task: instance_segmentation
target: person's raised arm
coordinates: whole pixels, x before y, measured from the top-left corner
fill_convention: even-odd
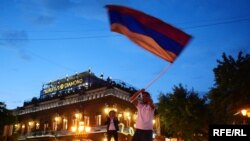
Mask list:
[[[138,96],[144,91],[146,90],[144,89],[142,89],[140,90],[135,93],[130,97],[130,101],[135,105],[137,105],[138,101]]]

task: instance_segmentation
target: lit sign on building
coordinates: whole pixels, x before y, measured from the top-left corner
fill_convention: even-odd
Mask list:
[[[75,86],[76,86],[83,83],[83,79],[78,79],[68,82],[60,84],[53,86],[50,87],[43,90],[43,94],[46,94],[54,92],[65,89]]]

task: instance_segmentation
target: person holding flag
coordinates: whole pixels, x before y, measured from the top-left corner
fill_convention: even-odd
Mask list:
[[[153,125],[152,121],[154,116],[155,107],[154,106],[153,101],[149,93],[144,90],[148,88],[165,73],[174,62],[181,53],[192,37],[181,30],[161,20],[145,13],[128,7],[117,5],[106,5],[108,12],[111,30],[112,31],[122,34],[128,37],[132,41],[144,49],[161,58],[171,63],[160,72],[158,76],[153,79],[148,85],[134,94],[132,96],[130,100],[137,107],[138,113],[136,124],[136,130],[134,135],[132,141],[152,141],[153,133]]]
[[[135,133],[132,139],[132,141],[152,141],[153,139],[153,124],[152,122],[154,117],[155,107],[153,103],[153,101],[149,93],[144,90],[146,89],[141,89],[143,90],[140,90],[134,94],[132,96],[130,99],[131,102],[136,106],[137,110],[136,128]]]

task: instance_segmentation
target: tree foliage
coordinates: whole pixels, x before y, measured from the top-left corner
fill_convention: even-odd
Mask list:
[[[212,113],[212,119],[213,123],[220,124],[232,124],[235,118],[234,114],[242,108],[249,106],[250,102],[250,58],[249,54],[244,56],[242,52],[239,52],[237,59],[235,59],[231,56],[227,56],[224,52],[222,55],[222,60],[217,60],[218,66],[213,69],[215,77],[215,85],[211,89],[207,97],[210,99],[210,109]]]
[[[16,117],[12,115],[11,111],[6,108],[6,104],[4,102],[0,102],[0,136],[4,134],[3,133],[4,125],[9,125],[15,123],[17,121]]]
[[[160,93],[159,100],[158,110],[161,122],[162,128],[164,128],[165,133],[167,136],[180,137],[186,140],[190,140],[194,141],[198,140],[202,138],[208,138],[206,137],[207,127],[207,114],[206,103],[205,105],[206,99],[204,98],[200,98],[197,93],[192,90],[190,91],[186,90],[180,83],[179,86],[174,86],[173,91],[173,93],[161,94]]]

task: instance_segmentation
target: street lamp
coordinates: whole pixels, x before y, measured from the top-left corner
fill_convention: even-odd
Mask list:
[[[247,110],[246,109],[242,109],[241,112],[242,115],[245,116],[247,115]]]
[[[250,117],[250,109],[249,108],[247,109],[242,109],[241,112],[242,116],[243,114],[244,119],[243,120],[243,124],[246,125],[247,124],[246,120],[248,120],[246,119]]]

